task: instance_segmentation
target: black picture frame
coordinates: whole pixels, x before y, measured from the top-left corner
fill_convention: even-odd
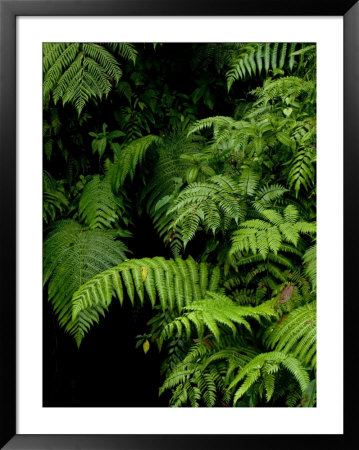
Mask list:
[[[0,301],[0,447],[8,449],[120,449],[124,450],[157,449],[219,449],[262,446],[278,449],[294,445],[306,449],[316,448],[323,443],[327,449],[351,449],[357,418],[356,414],[349,411],[355,391],[354,380],[357,376],[357,352],[355,348],[355,333],[356,267],[351,258],[358,246],[355,193],[359,166],[358,144],[359,140],[359,2],[355,0],[330,1],[326,0],[302,0],[298,2],[281,0],[88,0],[0,0],[0,190],[1,232],[0,243],[2,267],[0,274],[2,290]],[[344,233],[344,269],[345,302],[344,307],[344,356],[345,360],[344,371],[344,435],[286,435],[285,430],[279,435],[166,435],[166,430],[160,435],[16,435],[16,428],[16,16],[113,16],[238,16],[343,16],[344,20]]]

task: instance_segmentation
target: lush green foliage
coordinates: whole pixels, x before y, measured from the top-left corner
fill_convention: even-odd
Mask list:
[[[122,73],[117,60],[105,46],[93,43],[45,43],[43,49],[44,56],[43,59],[44,79],[43,92],[45,98],[51,94],[55,105],[60,98],[65,103],[70,102],[74,104],[78,112],[80,113],[88,100],[92,97],[96,97],[100,99],[109,93],[112,87],[112,80],[118,82],[122,75]],[[136,53],[132,46],[128,44],[123,44],[118,47],[121,56],[135,61],[136,57]]]
[[[121,241],[117,239],[118,233],[112,230],[93,230],[84,228],[73,220],[59,221],[47,237],[44,247],[44,283],[48,282],[48,295],[62,326],[73,327],[72,314],[72,296],[76,290],[95,275],[120,262],[126,258],[127,247]]]
[[[63,330],[73,336],[78,346],[108,312],[113,299],[131,304],[133,309],[151,307],[153,315],[138,342],[145,352],[161,351],[163,382],[158,393],[170,392],[170,406],[235,406],[315,406],[316,356],[316,45],[292,43],[186,44],[177,46],[177,56],[170,45],[75,43],[44,44],[44,174],[43,183],[44,255],[44,291]],[[143,235],[149,240],[158,237],[156,253],[135,243]]]
[[[114,295],[116,295],[122,304],[124,297],[124,289],[133,305],[134,304],[135,293],[143,305],[145,294],[154,308],[158,299],[162,309],[171,311],[175,308],[180,311],[186,305],[204,296],[207,290],[217,290],[220,276],[218,268],[214,268],[210,276],[208,266],[204,263],[198,264],[191,258],[184,260],[180,258],[173,260],[166,260],[160,257],[155,258],[133,259],[124,262],[101,273],[82,285],[73,295],[72,302],[73,322],[80,321],[75,329],[70,323],[69,330],[74,334],[79,345],[84,334],[91,325],[99,319],[96,311],[107,309]]]

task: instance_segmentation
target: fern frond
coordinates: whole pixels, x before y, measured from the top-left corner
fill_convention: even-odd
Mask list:
[[[245,160],[245,165],[249,166],[254,156],[261,156],[269,146],[273,146],[279,134],[274,127],[273,117],[256,118],[256,120],[239,120],[237,121],[230,117],[217,116],[207,118],[196,122],[192,127],[189,134],[199,131],[209,127],[213,126],[213,137],[210,143],[209,149],[216,155],[216,158],[227,158],[231,154],[232,162],[236,163]]]
[[[273,252],[276,255],[280,249],[282,244],[287,243],[297,246],[300,234],[311,234],[315,233],[316,229],[315,223],[298,221],[298,210],[292,205],[288,205],[284,210],[282,214],[274,210],[268,209],[259,211],[264,220],[260,219],[249,220],[241,223],[239,230],[233,233],[230,255],[238,252],[245,253],[251,252],[255,254],[259,253],[265,260],[269,252]]]
[[[183,247],[181,236],[181,223],[171,227],[173,220],[173,215],[168,212],[173,208],[173,203],[179,191],[186,182],[186,176],[189,169],[193,168],[190,157],[198,154],[201,146],[194,137],[187,138],[183,133],[176,133],[171,135],[164,137],[161,142],[156,148],[156,155],[151,167],[151,176],[141,195],[141,200],[146,202],[146,209],[153,221],[154,227],[167,246],[170,246],[172,253],[175,257],[179,255]]]
[[[182,237],[185,246],[193,237],[201,224],[208,230],[214,234],[220,230],[224,231],[228,228],[232,220],[236,222],[244,217],[245,213],[245,204],[240,199],[243,187],[230,178],[223,175],[219,175],[209,179],[205,182],[201,183],[196,182],[191,184],[183,190],[182,190],[168,214],[173,215],[172,228],[180,224]]]
[[[299,307],[294,310],[283,320],[275,326],[270,327],[267,333],[266,342],[270,347],[287,354],[291,354],[300,360],[304,365],[309,365],[313,368],[316,368],[316,303],[314,302]]]
[[[280,200],[287,191],[288,193],[288,189],[278,184],[273,184],[275,185],[264,186],[257,191],[255,198],[252,204],[254,208],[259,212],[263,211],[263,210],[271,208],[273,206],[273,202]]]
[[[98,322],[99,318],[87,317],[93,315],[98,306],[106,311],[112,300],[113,296],[117,296],[122,304],[125,291],[133,304],[136,294],[143,304],[146,295],[151,302],[152,306],[159,304],[163,310],[169,309],[170,311],[175,308],[179,309],[204,296],[203,287],[199,281],[203,276],[200,271],[207,271],[204,264],[197,264],[190,256],[186,261],[179,258],[172,260],[167,260],[161,257],[152,258],[148,258],[128,260],[97,275],[78,288],[72,299],[72,322],[68,327],[68,331],[73,335],[79,345],[86,332],[94,322]],[[218,285],[218,275],[215,270],[209,281],[209,285],[212,289],[216,289]]]
[[[285,103],[285,99],[291,97],[295,98],[308,97],[315,93],[315,82],[311,80],[307,81],[301,78],[292,76],[290,77],[282,77],[274,80],[270,79],[266,80],[261,88],[258,88],[251,92],[258,98],[253,107],[262,107],[279,100]]]
[[[244,195],[253,196],[257,191],[258,186],[260,178],[260,174],[249,167],[242,169],[239,179],[239,184],[241,187],[242,191]]]
[[[230,117],[222,116],[218,116],[214,117],[211,117],[199,120],[192,125],[188,133],[188,136],[195,133],[199,132],[205,129],[213,127],[214,129],[214,133],[223,128],[227,128],[234,125],[236,121]]]
[[[316,259],[316,255],[317,249],[315,244],[314,246],[310,247],[305,253],[303,257],[303,259],[305,266],[305,272],[309,278],[310,281],[314,292],[316,289],[316,280],[317,272],[316,267],[317,263]]]
[[[197,331],[199,336],[203,335],[205,325],[218,341],[220,340],[220,330],[218,325],[228,327],[235,335],[236,331],[235,324],[242,325],[249,331],[251,330],[249,322],[244,318],[249,317],[259,320],[261,317],[268,318],[277,316],[270,304],[264,303],[257,307],[247,307],[238,305],[224,295],[211,292],[207,292],[203,299],[192,303],[184,307],[184,311],[190,311],[165,326],[162,337],[171,336],[176,332],[179,337],[184,333],[189,337],[192,331],[191,327],[191,323],[195,325]]]
[[[120,150],[119,155],[116,156],[111,171],[111,182],[113,190],[117,192],[124,182],[127,176],[133,179],[137,165],[141,164],[148,150],[154,145],[159,144],[162,140],[157,136],[149,135],[133,141],[125,147]]]
[[[90,229],[100,228],[115,228],[121,220],[121,216],[125,211],[124,199],[120,196],[114,194],[111,188],[111,184],[109,180],[98,175],[94,175],[91,179],[85,186],[81,195],[79,203],[79,213],[82,220]]]
[[[43,170],[43,219],[46,224],[51,220],[54,221],[57,215],[62,213],[69,206],[69,202],[65,195],[65,191],[62,185],[58,181],[53,178],[49,172]]]
[[[43,46],[44,60],[44,72],[43,93],[45,97],[52,93],[55,105],[61,98],[64,104],[68,102],[74,104],[79,115],[89,99],[94,97],[101,98],[109,93],[112,87],[112,78],[116,83],[121,78],[122,72],[116,59],[105,47],[99,44],[91,43],[48,43]]]
[[[175,133],[162,139],[161,143],[157,148],[158,157],[153,164],[151,177],[142,195],[142,200],[146,199],[147,205],[147,211],[153,216],[159,201],[168,195],[172,195],[180,187],[184,184],[186,178],[186,174],[191,165],[190,161],[182,156],[187,155],[192,155],[199,152],[201,145],[192,137],[188,138],[182,133]]]
[[[135,65],[138,54],[138,53],[134,45],[129,43],[112,43],[109,45],[113,51],[117,51],[119,55],[123,58],[132,61]]]
[[[112,230],[91,230],[84,228],[74,220],[59,221],[44,242],[44,267],[43,284],[48,283],[48,297],[59,320],[60,325],[68,329],[72,319],[72,296],[77,289],[97,274],[122,261],[126,258],[127,247],[121,241],[117,240],[117,232]]]
[[[198,341],[188,352],[185,358],[177,364],[167,376],[160,390],[160,396],[166,389],[172,389],[172,397],[170,401],[170,405],[176,407],[185,406],[189,405],[193,407],[204,406],[209,407],[222,406],[222,403],[227,404],[230,400],[230,396],[226,389],[225,377],[226,369],[226,364],[221,362],[223,358],[214,359],[210,360],[214,350],[203,341]]]
[[[297,153],[291,162],[291,169],[288,175],[288,183],[290,188],[294,187],[295,193],[298,198],[299,191],[303,188],[308,191],[314,187],[315,181],[315,168],[313,163],[315,159],[313,149],[312,147],[304,147]]]
[[[297,359],[284,353],[275,350],[274,352],[262,353],[255,357],[244,367],[240,369],[237,375],[229,386],[230,389],[237,387],[238,383],[242,382],[240,386],[235,392],[233,401],[234,406],[240,398],[248,391],[251,386],[259,380],[262,375],[263,370],[264,372],[264,377],[267,378],[268,374],[278,372],[278,366],[280,365],[291,373],[299,385],[302,393],[304,393],[309,383],[309,377],[306,370]],[[268,366],[272,366],[271,370]],[[268,391],[271,391],[270,386]]]
[[[296,47],[297,43],[291,43],[289,51],[287,53],[288,43],[251,43],[238,46],[232,50],[230,57],[229,68],[226,73],[228,91],[230,90],[234,82],[241,79],[242,80],[259,75],[263,70],[266,76],[271,69],[275,73],[277,68],[282,70],[292,71],[297,59],[299,62],[299,53],[294,51]]]

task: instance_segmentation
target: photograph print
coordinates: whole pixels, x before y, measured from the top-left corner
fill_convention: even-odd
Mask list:
[[[297,42],[171,43],[46,42],[43,47],[43,407],[316,407],[316,44]]]

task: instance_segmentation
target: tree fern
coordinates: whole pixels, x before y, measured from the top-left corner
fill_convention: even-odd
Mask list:
[[[171,310],[167,309],[164,310],[158,305],[153,308],[158,311],[157,314],[150,319],[147,324],[150,328],[150,331],[146,337],[154,344],[155,344],[159,351],[167,355],[166,356],[161,365],[160,371],[161,375],[168,374],[186,355],[189,349],[191,343],[184,337],[172,337],[174,338],[164,340],[162,336],[163,328],[177,317],[178,313],[177,307]]]
[[[314,291],[316,290],[316,267],[317,263],[316,256],[317,249],[316,245],[314,245],[308,249],[305,253],[303,257],[303,259],[305,266],[305,272],[309,278],[311,284]]]
[[[285,193],[289,190],[278,184],[264,186],[256,191],[255,197],[251,205],[259,212],[263,211],[263,210],[272,208],[275,201],[278,203],[279,200],[281,200]]]
[[[181,225],[179,224],[173,227],[170,226],[173,220],[173,214],[168,212],[172,209],[172,205],[180,190],[186,182],[187,171],[194,167],[191,160],[184,157],[198,154],[201,147],[200,143],[192,137],[188,138],[182,133],[176,133],[169,136],[164,137],[160,144],[156,149],[157,154],[153,161],[151,161],[149,166],[152,172],[147,184],[142,193],[141,200],[146,203],[146,210],[152,219],[155,229],[166,244],[170,246],[173,255],[178,256],[183,246],[181,238]]]
[[[159,391],[160,395],[166,390],[172,389],[172,397],[169,404],[174,407],[186,406],[188,405],[193,407],[204,406],[209,407],[218,406],[220,402],[227,403],[230,399],[229,393],[226,390],[224,380],[225,371],[217,364],[209,364],[205,367],[203,363],[213,351],[202,341],[193,346],[182,361],[177,364],[167,376]]]
[[[223,361],[226,366],[226,374],[225,381],[227,385],[233,374],[233,372],[239,368],[243,367],[247,364],[258,354],[258,350],[251,346],[250,343],[245,340],[238,334],[234,336],[223,334],[220,340],[208,355],[202,360],[203,368],[205,368],[210,365],[215,364],[219,361]]]
[[[197,407],[202,406],[213,407],[230,406],[232,394],[228,387],[228,380],[232,379],[232,372],[240,367],[244,367],[254,357],[259,353],[239,338],[238,333],[235,338],[231,335],[223,334],[220,342],[212,342],[210,336],[204,336],[203,338],[195,339],[196,343],[188,350],[186,355],[167,374],[164,382],[160,389],[160,395],[167,390],[172,390],[172,396],[169,404],[174,407],[187,406]]]
[[[275,375],[282,366],[286,370],[292,375],[299,385],[302,393],[304,393],[309,383],[309,376],[306,370],[297,359],[282,352],[274,351],[275,352],[262,353],[255,357],[244,367],[238,371],[238,373],[228,388],[236,388],[233,400],[234,406],[240,398],[250,389],[253,384],[258,382],[263,376],[266,390],[266,397],[268,401],[273,393],[273,387],[275,380],[270,375]],[[240,387],[237,386],[241,382]]]
[[[176,185],[183,185],[185,181],[187,171],[192,165],[190,161],[182,156],[187,155],[192,155],[197,153],[201,150],[201,145],[195,138],[187,138],[185,134],[181,133],[174,133],[174,134],[164,137],[157,148],[157,158],[155,158],[150,167],[152,172],[149,181],[141,197],[147,201],[147,210],[152,215],[151,211],[155,208],[159,201],[167,195],[171,195],[176,188]]]
[[[239,180],[239,184],[241,188],[242,193],[247,196],[252,196],[256,194],[258,189],[260,178],[260,173],[249,167],[244,167],[241,172],[240,175]]]
[[[252,91],[252,92],[257,98],[253,108],[265,106],[279,100],[286,104],[287,99],[293,98],[294,99],[309,97],[313,96],[315,94],[316,88],[315,82],[311,80],[308,81],[298,77],[290,76],[292,77],[284,77],[273,80],[269,79],[264,82],[263,86]]]
[[[81,195],[79,203],[79,214],[85,225],[92,229],[98,228],[101,229],[118,228],[121,223],[128,225],[129,221],[128,216],[126,213],[125,197],[113,193],[109,179],[95,175],[86,184]]]
[[[267,333],[266,342],[269,346],[277,351],[292,355],[301,361],[305,365],[316,369],[316,302],[311,303],[298,307],[276,325],[269,328]]]
[[[45,171],[43,173],[43,219],[45,223],[49,223],[50,219],[52,222],[68,208],[69,204],[68,198],[66,197],[65,190],[61,183],[53,178],[49,172]]]
[[[72,297],[75,291],[95,275],[114,265],[119,263],[126,258],[127,247],[122,242],[118,240],[116,231],[104,230],[90,230],[71,220],[67,220],[56,223],[44,242],[44,267],[43,284],[48,283],[48,297],[58,318],[60,325],[68,329],[72,319]]]
[[[220,330],[217,324],[226,326],[234,333],[236,333],[236,324],[242,325],[250,331],[250,323],[244,318],[249,317],[257,319],[275,317],[276,315],[271,305],[264,303],[257,307],[248,307],[236,305],[234,302],[224,295],[219,294],[212,292],[208,292],[203,300],[196,301],[184,307],[184,311],[188,311],[166,326],[163,331],[163,336],[172,336],[175,332],[179,337],[183,332],[189,337],[192,331],[191,323],[194,324],[199,336],[203,336],[205,326],[212,333],[216,340],[220,340]]]
[[[43,62],[44,74],[43,93],[46,98],[51,92],[55,105],[61,98],[64,105],[68,102],[72,103],[80,114],[83,108],[90,98],[101,98],[108,95],[112,87],[112,79],[117,83],[123,74],[116,59],[103,45],[92,43],[45,43],[43,46]],[[123,47],[122,52],[127,56],[129,55]]]
[[[115,157],[113,166],[111,170],[112,186],[115,192],[121,187],[128,176],[133,179],[136,168],[143,160],[148,149],[153,145],[161,142],[161,138],[152,135],[148,135],[132,142],[125,147],[121,149]]]
[[[213,127],[215,136],[221,129],[225,129],[230,126],[234,126],[237,121],[230,117],[224,116],[216,116],[214,117],[210,117],[203,119],[199,120],[192,125],[188,132],[188,137],[192,134],[197,133],[206,129]]]
[[[245,204],[240,199],[243,189],[243,180],[242,185],[223,175],[219,175],[211,178],[202,183],[193,183],[181,191],[172,208],[169,212],[174,217],[171,228],[180,224],[182,239],[185,246],[193,237],[198,229],[199,225],[202,224],[206,230],[214,233],[228,229],[233,219],[237,224],[239,220],[244,218],[246,209]]]
[[[228,393],[226,392],[222,374],[218,371],[216,367],[211,367],[211,368],[203,371],[198,369],[186,374],[189,376],[189,380],[183,383],[181,382],[173,392],[170,402],[170,406],[178,407],[181,406],[187,406],[186,403],[193,407],[203,406],[210,407],[228,405],[229,397]],[[165,383],[162,388],[167,388],[167,384]]]
[[[116,315],[113,299],[129,304],[138,325],[148,320],[144,330],[135,330],[137,354],[156,364],[162,381],[160,394],[164,393],[173,407],[210,407],[315,406],[316,393],[316,265],[315,224],[316,122],[315,45],[292,43],[242,43],[177,45],[176,50],[186,49],[185,58],[172,57],[169,46],[119,43],[44,43],[44,167],[49,171],[44,173],[44,295],[49,299],[60,324],[79,346],[87,333],[110,311]],[[187,66],[192,68],[194,85],[189,86],[177,82]],[[130,235],[134,230],[133,255],[119,239]],[[235,111],[230,117],[218,115],[221,111]],[[236,95],[226,94],[226,81],[228,90],[235,89]],[[206,110],[211,110],[213,117],[206,117]]]
[[[196,133],[210,127],[213,127],[213,137],[210,147],[213,151],[222,153],[222,155],[226,155],[230,154],[236,156],[237,159],[242,160],[249,156],[251,159],[255,155],[261,155],[268,145],[272,145],[276,142],[275,135],[275,130],[269,118],[265,118],[262,120],[255,121],[239,120],[237,121],[230,117],[216,116],[200,120],[194,123],[189,132],[189,135]]]
[[[293,205],[289,205],[284,209],[283,214],[274,210],[262,210],[260,213],[263,219],[255,219],[242,222],[239,230],[234,232],[232,242],[231,254],[238,252],[245,253],[250,251],[254,254],[259,253],[264,260],[270,251],[277,255],[282,243],[288,243],[297,246],[300,234],[313,234],[316,230],[315,224],[298,220],[298,211]]]
[[[69,324],[68,329],[74,336],[79,346],[83,337],[92,324],[99,322],[99,316],[96,312],[97,307],[106,310],[110,304],[113,296],[117,296],[122,304],[125,292],[133,304],[136,294],[142,304],[147,296],[154,307],[158,302],[163,310],[179,308],[203,297],[206,290],[215,290],[218,286],[220,275],[217,267],[208,278],[208,269],[205,263],[198,264],[191,258],[184,260],[177,258],[173,260],[167,260],[161,257],[152,258],[134,259],[126,261],[99,274],[80,286],[73,296],[72,316],[73,322]]]
[[[315,157],[314,151],[312,147],[304,147],[298,151],[294,157],[290,162],[290,171],[288,175],[288,183],[290,188],[294,187],[297,197],[300,191],[303,187],[307,191],[314,188],[315,182],[315,169],[314,165]]]
[[[284,73],[284,69],[288,72],[293,71],[295,64],[299,65],[300,55],[296,50],[300,44],[292,43],[248,43],[237,47],[233,50],[230,57],[229,68],[226,73],[227,85],[228,91],[236,80],[262,75],[261,74],[267,75],[270,70],[274,73]],[[313,50],[313,45],[307,47]]]
[[[138,54],[138,52],[133,44],[127,43],[122,43],[115,43],[107,44],[109,48],[113,51],[115,51],[123,58],[132,61],[135,65]]]
[[[142,192],[141,201],[146,203],[146,211],[151,216],[155,228],[166,244],[170,245],[174,256],[178,256],[182,245],[180,241],[178,231],[180,227],[174,228],[169,231],[169,225],[172,219],[166,214],[175,196],[184,183],[189,169],[193,168],[193,164],[182,156],[198,154],[199,144],[192,138],[188,138],[182,133],[175,133],[169,136],[161,137],[150,135],[136,139],[116,153],[114,163],[111,169],[111,179],[112,187],[115,192],[122,186],[128,176],[133,179],[136,168],[143,163],[148,150],[152,151],[146,162],[151,168],[151,176]]]

